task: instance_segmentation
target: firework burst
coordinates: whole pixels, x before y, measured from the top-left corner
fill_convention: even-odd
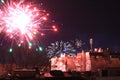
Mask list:
[[[46,47],[47,54],[49,58],[55,57],[59,57],[60,55],[64,53],[70,55],[74,56],[75,54],[76,56],[76,51],[74,47],[71,43],[67,41],[68,42],[59,41],[61,42],[57,41],[55,43],[51,43],[50,47],[49,45],[47,49]]]
[[[40,8],[40,6],[32,3],[33,4],[29,3],[31,2],[27,3],[23,0],[17,1],[17,2],[12,0],[8,1],[4,2],[6,3],[1,3],[0,8],[1,6],[0,11],[0,30],[1,34],[2,32],[6,34],[6,36],[12,39],[13,39],[19,43],[26,41],[29,43],[30,41],[34,41],[36,37],[36,35],[44,35],[41,30],[42,30],[44,24],[47,20],[49,15],[46,11]],[[53,30],[52,27],[51,29],[47,29],[49,30]]]
[[[84,47],[85,43],[83,42],[81,41],[83,40],[76,39],[75,40],[71,40],[66,42],[62,41],[58,42],[60,41],[56,41],[55,43],[51,43],[51,45],[49,45],[46,49],[48,57],[49,58],[55,57],[59,57],[60,55],[64,53],[65,54],[72,55],[73,56],[77,54],[77,53],[82,51],[85,50]]]

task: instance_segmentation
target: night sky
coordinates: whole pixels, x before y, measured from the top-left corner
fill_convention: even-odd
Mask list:
[[[38,4],[42,5],[43,8],[49,13],[50,13],[50,21],[52,21],[58,28],[58,32],[50,31],[45,31],[45,36],[40,37],[38,42],[40,42],[41,46],[45,47],[46,48],[52,43],[56,41],[68,41],[78,39],[82,40],[85,44],[85,49],[86,47],[88,51],[90,49],[89,40],[91,38],[93,38],[93,48],[98,48],[100,47],[104,49],[109,48],[110,48],[111,51],[120,52],[120,36],[119,38],[120,30],[119,28],[120,24],[120,9],[119,2],[117,2],[113,0],[26,0],[26,3],[30,1],[37,1]],[[45,63],[46,59],[46,54],[35,54],[37,55],[31,54],[29,55],[24,53],[36,53],[35,48],[37,47],[34,47],[34,49],[29,51],[26,46],[21,47],[17,47],[17,45],[11,47],[15,48],[14,50],[13,48],[13,53],[18,53],[11,56],[11,54],[7,54],[9,49],[12,41],[7,38],[3,38],[5,34],[3,32],[0,36],[0,62],[5,63],[3,62],[8,62],[15,61],[21,63],[26,61],[30,59],[32,60],[31,57],[32,55],[36,62],[42,63],[40,64]],[[39,53],[44,53],[44,51],[42,52],[36,52]],[[34,60],[33,62],[29,61],[34,64]],[[42,49],[45,50],[44,48]]]
[[[45,37],[47,37],[45,42],[53,42],[57,40],[68,40],[78,38],[82,40],[88,44],[87,47],[89,44],[89,38],[92,37],[94,42],[93,41],[93,46],[96,47],[109,48],[113,51],[120,51],[120,39],[119,34],[120,34],[119,30],[120,22],[120,13],[119,8],[120,10],[119,2],[118,2],[111,0],[108,1],[104,0],[98,0],[100,1],[92,0],[43,0],[43,5],[50,14],[51,16],[50,18],[54,20],[57,25],[59,30],[57,33],[49,34]]]
[[[38,4],[42,4],[42,6],[49,14],[50,12],[50,19],[56,24],[58,28],[58,32],[46,31],[44,32],[47,33],[44,37],[40,38],[41,44],[45,45],[46,46],[53,42],[58,41],[62,41],[60,40],[67,41],[72,40],[79,39],[86,43],[86,46],[89,47],[89,40],[92,36],[93,40],[93,45],[94,49],[95,47],[110,48],[111,51],[119,51],[120,53],[120,38],[119,36],[120,32],[119,28],[120,24],[120,9],[119,2],[112,0],[73,0],[34,0],[38,2]],[[32,0],[28,0],[28,2],[30,1],[34,1]]]

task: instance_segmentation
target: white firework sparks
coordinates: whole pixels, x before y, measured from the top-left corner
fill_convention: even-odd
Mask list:
[[[47,49],[46,49],[48,57],[51,58],[57,56],[57,57],[64,53],[66,54],[73,55],[77,55],[75,54],[76,52],[76,51],[70,42],[66,42],[60,41],[61,42],[57,41],[55,43],[51,43],[50,47],[49,45]]]
[[[0,32],[4,32],[7,36],[13,39],[18,39],[16,40],[20,42],[26,40],[28,42],[35,40],[36,34],[38,34],[42,35],[44,34],[40,32],[42,26],[43,28],[43,24],[47,21],[47,17],[50,15],[44,10],[39,8],[41,7],[35,4],[31,4],[31,2],[27,3],[26,4],[24,0],[21,0],[16,2],[12,0],[10,1],[6,1],[6,3],[1,4],[0,7],[1,7],[0,12]],[[53,29],[52,27],[51,29]]]

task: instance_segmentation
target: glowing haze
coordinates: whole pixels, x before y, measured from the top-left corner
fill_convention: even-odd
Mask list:
[[[9,2],[2,3],[0,13],[0,32],[2,32],[6,33],[7,36],[13,39],[19,39],[19,42],[26,40],[28,42],[29,42],[35,38],[36,34],[41,34],[40,29],[41,31],[41,27],[43,27],[43,24],[47,21],[47,17],[50,15],[44,11],[46,10],[40,9],[40,6],[32,3],[25,3],[25,1],[21,1],[17,2],[13,1],[9,1]]]

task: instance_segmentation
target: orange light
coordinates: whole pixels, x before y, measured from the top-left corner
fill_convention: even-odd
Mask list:
[[[57,32],[59,30],[56,28],[54,28],[54,31]]]
[[[31,49],[31,46],[27,47],[30,49]]]
[[[45,15],[49,16],[51,14],[48,13]]]
[[[52,28],[55,29],[56,27],[57,26],[53,25]]]
[[[47,18],[48,17],[43,17],[43,21],[44,19],[46,22]]]
[[[42,36],[44,36],[44,33],[39,34]]]

